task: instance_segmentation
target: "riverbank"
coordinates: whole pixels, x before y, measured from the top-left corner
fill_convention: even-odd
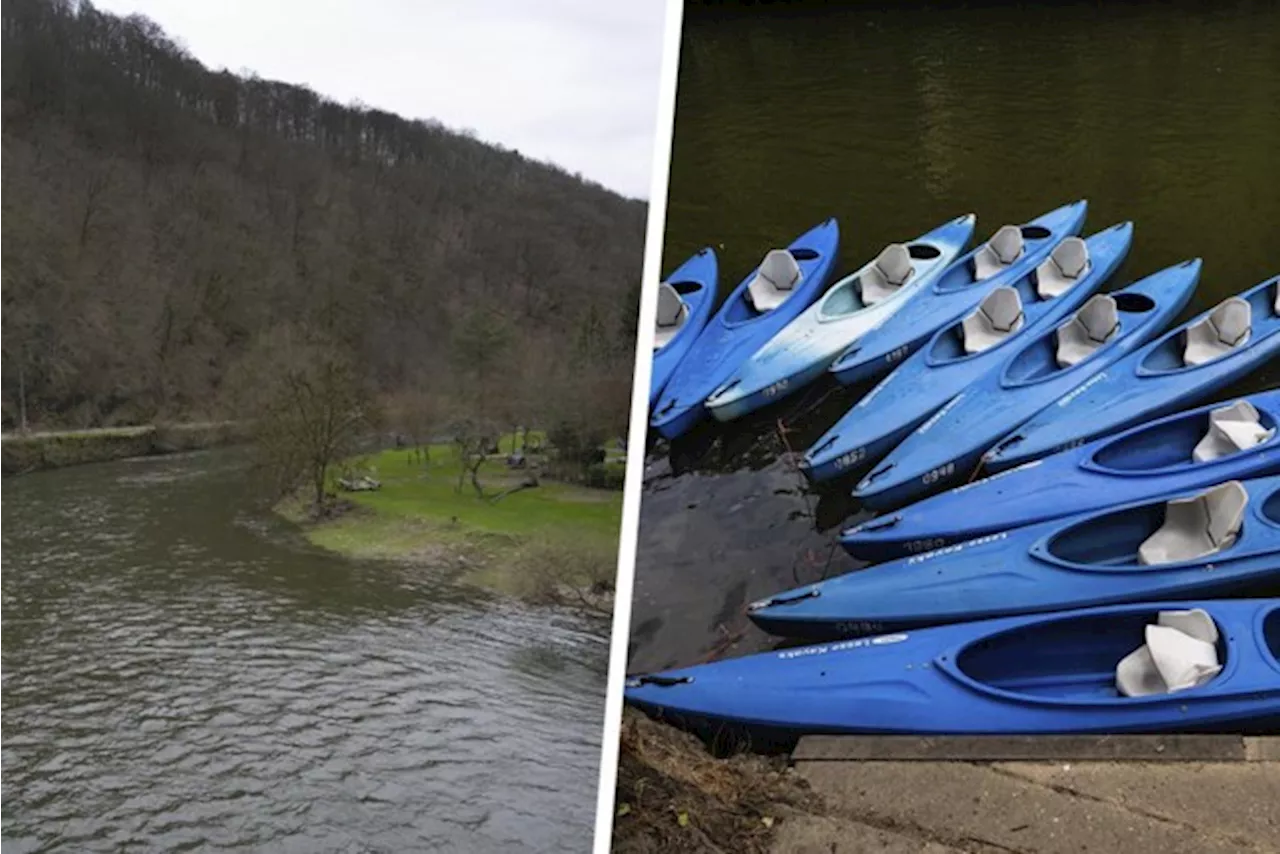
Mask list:
[[[246,440],[245,430],[237,422],[206,422],[200,423],[161,425],[148,425],[68,431],[47,431],[5,434],[2,443],[2,472],[6,477],[42,470],[142,456],[149,456],[207,449],[240,443]]]
[[[780,823],[826,811],[820,797],[781,759],[742,754],[726,759],[715,759],[695,737],[627,708],[622,719],[612,850],[615,854],[686,853],[714,851],[762,854],[771,850]]]
[[[523,471],[506,469],[499,455],[479,470],[486,497],[479,497],[468,480],[458,492],[459,464],[450,445],[432,445],[425,458],[408,449],[387,450],[369,457],[356,468],[381,482],[377,490],[341,493],[343,511],[323,519],[311,519],[301,501],[291,499],[276,506],[277,513],[300,525],[308,541],[321,548],[351,557],[457,569],[464,582],[540,604],[564,604],[604,616],[611,615],[622,502],[622,493],[567,484],[542,478],[538,486],[499,495],[520,485],[528,477]]]
[[[744,755],[714,759],[696,738],[627,709],[622,726],[613,852],[739,851],[760,854],[813,854],[830,851],[949,854],[953,852],[1067,854],[1083,851],[1149,850],[1199,852],[1273,852],[1276,827],[1271,794],[1280,765],[1277,739],[1256,739],[1259,751],[1204,750],[1172,738],[1155,761],[1107,761],[1070,755],[1013,761],[938,761],[880,749],[877,760],[851,760],[802,745],[790,759]],[[1098,739],[1116,756],[1123,736]],[[936,748],[947,739],[921,739],[925,747]]]

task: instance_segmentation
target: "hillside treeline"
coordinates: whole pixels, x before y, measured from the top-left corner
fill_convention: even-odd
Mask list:
[[[373,108],[340,105],[302,87],[208,70],[145,17],[120,18],[68,0],[4,0],[3,17],[3,421],[10,429],[24,416],[33,427],[79,427],[219,417],[229,405],[228,379],[276,333],[302,331],[346,352],[370,395],[425,430],[455,414],[526,425],[570,421],[599,432],[624,426],[633,363],[645,206],[548,165],[427,121],[411,121]],[[422,86],[458,86],[451,80],[422,80]]]

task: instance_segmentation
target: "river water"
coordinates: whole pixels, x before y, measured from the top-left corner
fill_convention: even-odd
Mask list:
[[[831,215],[838,217],[842,235],[840,274],[857,268],[889,242],[906,240],[964,212],[978,213],[977,239],[1079,197],[1090,201],[1086,235],[1128,218],[1136,224],[1133,250],[1106,290],[1196,255],[1206,261],[1198,293],[1185,318],[1280,271],[1280,37],[1280,8],[1271,3],[1160,4],[1090,3],[1063,9],[976,2],[942,12],[915,1],[830,11],[805,3],[783,12],[689,8],[684,24],[663,267],[669,271],[704,244],[717,247],[722,295],[738,284],[764,254]],[[648,670],[763,649],[769,640],[746,621],[742,607],[754,599],[858,566],[833,544],[836,532],[865,515],[845,497],[852,484],[810,493],[788,464],[787,446],[801,453],[865,392],[819,384],[803,395],[724,428],[706,428],[674,444],[651,445],[647,465],[636,571],[630,671]],[[1273,387],[1280,375],[1273,364],[1222,395]]]
[[[3,847],[6,854],[36,851],[588,851],[592,833],[608,645],[599,628],[565,613],[524,607],[477,593],[429,570],[354,563],[310,550],[290,528],[253,511],[243,460],[233,451],[85,466],[5,480],[3,510]]]

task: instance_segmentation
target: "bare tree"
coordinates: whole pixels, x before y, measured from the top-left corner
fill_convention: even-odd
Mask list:
[[[451,428],[454,446],[459,462],[459,477],[455,491],[461,493],[465,481],[468,475],[478,498],[485,498],[483,488],[479,481],[479,470],[486,460],[489,452],[495,445],[500,431],[494,422],[479,418],[465,417],[454,420]]]
[[[287,324],[259,337],[233,375],[233,384],[241,416],[254,425],[254,436],[261,463],[281,493],[305,486],[315,512],[323,512],[328,495],[329,478],[335,464],[357,452],[359,441],[376,423],[369,398],[350,355],[342,345],[322,333]]]

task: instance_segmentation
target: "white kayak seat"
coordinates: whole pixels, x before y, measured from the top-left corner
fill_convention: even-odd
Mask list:
[[[861,289],[861,298],[864,306],[870,306],[882,301],[897,291],[910,277],[914,271],[908,249],[904,244],[888,244],[859,278]]]
[[[1023,255],[1024,245],[1021,229],[1014,225],[1005,225],[1000,228],[987,243],[974,254],[974,271],[975,279],[980,280],[986,279],[1002,271]]]
[[[1115,299],[1109,295],[1101,294],[1093,297],[1072,315],[1071,319],[1056,330],[1056,361],[1061,368],[1068,368],[1085,360],[1115,335],[1119,328],[1118,308]]]
[[[1125,697],[1139,697],[1178,692],[1206,684],[1223,670],[1216,646],[1218,631],[1211,617],[1200,608],[1191,611],[1161,612],[1156,625],[1148,625],[1143,629],[1146,643],[1120,661],[1116,669],[1116,688]]]
[[[1216,643],[1219,637],[1219,633],[1216,624],[1205,609],[1196,608],[1185,610],[1159,612],[1156,623],[1161,626],[1174,628],[1194,638],[1210,643]]]
[[[688,319],[690,309],[673,286],[665,281],[659,284],[654,350],[660,349],[672,340]]]
[[[1276,287],[1274,303],[1273,304],[1273,309],[1276,314],[1280,316],[1280,282],[1278,282]]]
[[[1056,246],[1048,259],[1039,266],[1036,271],[1037,292],[1042,299],[1056,298],[1074,286],[1090,267],[1087,245],[1083,239],[1075,236],[1069,236]]]
[[[1138,553],[1139,563],[1143,565],[1157,565],[1192,560],[1209,556],[1230,547],[1236,540],[1241,530],[1248,501],[1248,493],[1239,481],[1229,481],[1194,496],[1167,501],[1164,524],[1140,545]]]
[[[763,313],[778,307],[785,301],[800,281],[802,274],[799,266],[793,255],[785,249],[775,249],[767,253],[758,270],[756,275],[748,287],[747,294],[756,310]]]
[[[1202,320],[1187,329],[1183,363],[1189,367],[1207,363],[1223,356],[1248,341],[1251,330],[1251,307],[1249,302],[1239,297],[1232,297],[1218,305]]]
[[[965,351],[970,354],[982,352],[996,345],[1022,327],[1025,321],[1021,300],[1016,288],[1004,286],[995,289],[984,298],[976,310],[962,320],[962,334]]]
[[[1275,433],[1275,428],[1268,429],[1262,425],[1258,411],[1248,400],[1240,400],[1232,405],[1212,410],[1209,417],[1209,426],[1205,435],[1194,448],[1193,458],[1196,463],[1208,462],[1255,447],[1271,439]]]

